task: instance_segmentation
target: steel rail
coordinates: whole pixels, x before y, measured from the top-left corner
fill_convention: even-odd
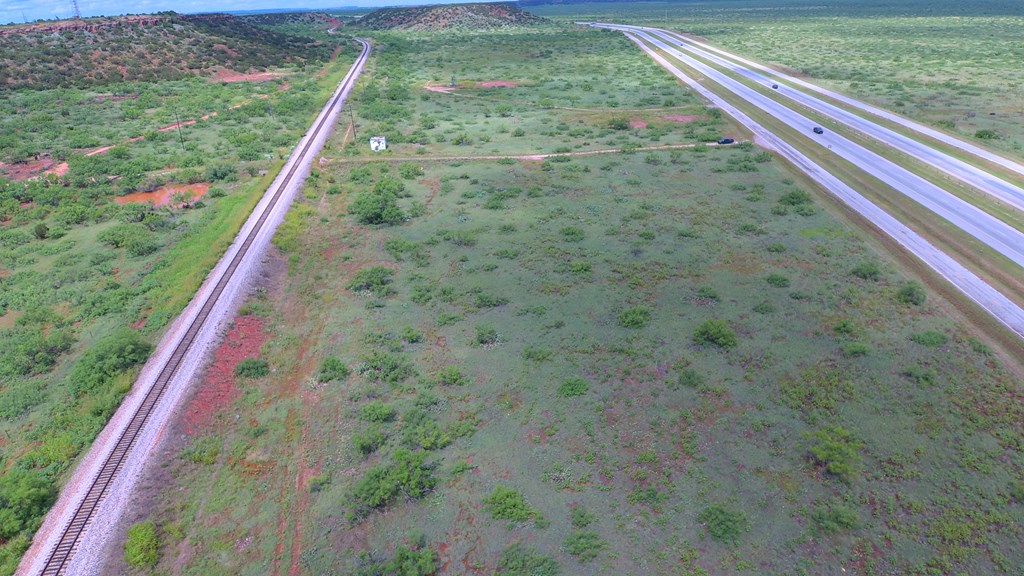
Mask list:
[[[40,576],[61,576],[78,545],[82,534],[91,521],[99,505],[120,471],[139,434],[162,397],[169,384],[174,378],[182,361],[192,346],[210,314],[217,305],[220,297],[290,183],[303,164],[295,160],[286,175],[279,183],[271,199],[252,228],[163,367],[128,424],[118,438],[113,448],[91,483],[89,489],[65,528],[58,542],[51,551]],[[345,95],[344,87],[353,82],[369,51],[369,43],[357,38],[363,45],[362,51],[324,110],[329,110],[339,105]],[[317,136],[326,125],[330,114],[322,114],[308,135],[298,158],[305,157],[313,146]]]

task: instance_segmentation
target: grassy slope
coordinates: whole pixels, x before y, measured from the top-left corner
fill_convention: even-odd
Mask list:
[[[567,162],[429,162],[430,155],[644,144],[653,137],[694,142],[703,132],[729,133],[621,37],[568,33],[448,37],[390,37],[375,68],[375,81],[400,77],[411,93],[396,101],[413,115],[392,121],[365,118],[373,103],[362,100],[360,133],[394,130],[423,144],[398,143],[392,155],[422,153],[424,173],[405,181],[404,209],[425,205],[425,215],[395,228],[366,228],[341,214],[354,195],[388,173],[400,173],[349,147],[350,161],[324,170],[307,193],[288,255],[292,270],[275,298],[259,302],[277,334],[263,352],[277,372],[265,379],[241,382],[242,397],[222,413],[231,415],[189,440],[220,446],[210,466],[183,457],[170,467],[176,479],[161,496],[165,567],[180,562],[200,573],[257,573],[291,564],[308,572],[371,570],[401,545],[424,544],[443,573],[491,573],[507,545],[519,541],[574,574],[793,572],[821,573],[838,565],[857,573],[989,572],[1020,565],[1021,471],[1020,386],[979,343],[931,302],[916,308],[893,298],[906,277],[873,252],[861,232],[812,204],[785,204],[799,188],[780,166],[743,147],[574,159]],[[426,453],[438,486],[422,500],[400,498],[384,512],[350,522],[355,485],[370,466],[392,461],[398,448],[423,443],[406,434],[417,407],[451,437],[468,422],[478,421],[476,433]],[[324,384],[314,379],[319,361],[332,355],[359,372],[374,350],[411,361],[418,375],[391,386],[373,382],[368,373]],[[811,433],[838,424],[861,444],[846,482],[813,460]],[[657,106],[663,99],[706,121],[696,129],[668,123],[623,132],[605,128],[613,117],[657,119],[663,112],[621,113],[618,109]],[[498,484],[516,488],[536,512],[533,521],[494,520],[482,502]],[[422,82],[444,80],[454,68],[466,82],[509,78],[528,85],[517,89],[469,90],[480,99],[420,91]],[[374,427],[359,416],[373,400],[393,405],[399,418],[380,427],[388,440],[365,459],[351,442]],[[343,289],[358,271],[376,265],[395,269],[394,294],[384,299]],[[732,349],[694,343],[694,331],[706,319],[722,319],[738,334]],[[568,553],[567,538],[587,529],[596,533],[595,558],[585,563]],[[709,511],[725,510],[718,527],[737,529],[735,545],[708,538]],[[435,377],[444,366],[457,366],[469,381],[461,386],[438,385]],[[643,328],[621,327],[619,315],[636,306],[651,313]],[[569,517],[579,507],[598,516],[588,529],[572,528]],[[569,398],[557,390],[570,378],[584,378],[586,392]],[[866,261],[878,264],[878,280],[864,280],[849,272]],[[597,109],[592,113],[525,105],[543,100],[548,105]],[[477,334],[492,327],[498,343],[480,346]],[[195,544],[186,558],[178,555],[180,537]],[[501,103],[515,104],[509,117],[493,113]],[[451,144],[462,133],[472,144]],[[423,339],[404,337],[408,327]]]

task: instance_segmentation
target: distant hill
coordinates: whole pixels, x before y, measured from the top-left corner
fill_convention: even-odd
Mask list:
[[[375,30],[390,30],[429,31],[451,29],[480,29],[503,28],[536,25],[550,22],[545,19],[526,12],[513,5],[505,3],[480,3],[478,4],[454,4],[397,8],[387,8],[374,11],[351,23],[351,25]]]
[[[241,73],[260,71],[293,63],[329,60],[333,48],[325,43],[266,29],[243,19],[224,14],[190,15],[163,13],[154,15],[87,19],[0,27],[0,90],[22,88],[89,87],[124,81],[174,79],[196,75],[210,75],[215,70],[229,69]]]

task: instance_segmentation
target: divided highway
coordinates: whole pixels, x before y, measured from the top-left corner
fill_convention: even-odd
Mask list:
[[[99,575],[104,568],[103,552],[112,548],[109,541],[149,456],[158,446],[167,423],[172,419],[211,347],[219,340],[221,329],[233,316],[272,237],[331,130],[345,100],[368,57],[370,44],[360,39],[361,53],[243,226],[235,240],[201,286],[195,296],[164,336],[128,395],[81,462],[35,536],[18,569],[18,576]]]
[[[811,130],[818,123],[744,83],[694,57],[694,48],[675,36],[654,28],[587,22],[591,26],[622,31],[664,67],[714,104],[730,114],[758,136],[763,143],[780,153],[821,185],[909,250],[1019,336],[1024,338],[1024,310],[966,268],[837,178],[781,137],[769,130],[706,87],[690,77],[678,66],[650,47],[656,47],[765,113],[811,138],[811,145],[824,147],[830,153],[844,159],[952,223],[1020,266],[1024,267],[1024,234],[984,211],[966,202],[893,162],[837,134],[812,135]],[[971,178],[971,184],[995,196],[1005,192],[991,186],[992,175],[982,178],[951,163],[950,172],[960,170],[965,178]],[[885,143],[915,157],[915,150],[901,148],[901,139],[891,138]],[[879,130],[856,128],[864,133],[883,134]],[[859,123],[872,124],[868,120],[855,116]],[[937,159],[942,153],[933,150]],[[829,104],[819,101],[823,109]]]

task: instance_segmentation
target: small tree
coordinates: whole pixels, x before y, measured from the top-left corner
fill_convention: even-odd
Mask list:
[[[904,284],[897,290],[896,297],[897,301],[901,303],[919,306],[924,304],[927,296],[923,286],[915,282],[911,281]]]
[[[49,233],[49,228],[43,223],[38,223],[34,228],[34,234],[37,239],[41,240],[46,239]]]
[[[816,463],[823,465],[828,472],[846,483],[850,483],[856,473],[860,463],[859,451],[863,448],[863,444],[853,436],[851,432],[837,425],[830,425],[810,433],[804,433],[804,438],[812,442],[809,448],[809,452]]]
[[[736,346],[738,342],[735,333],[724,320],[716,319],[709,319],[699,325],[694,334],[693,341],[697,344],[713,344],[719,347],[728,349]]]

